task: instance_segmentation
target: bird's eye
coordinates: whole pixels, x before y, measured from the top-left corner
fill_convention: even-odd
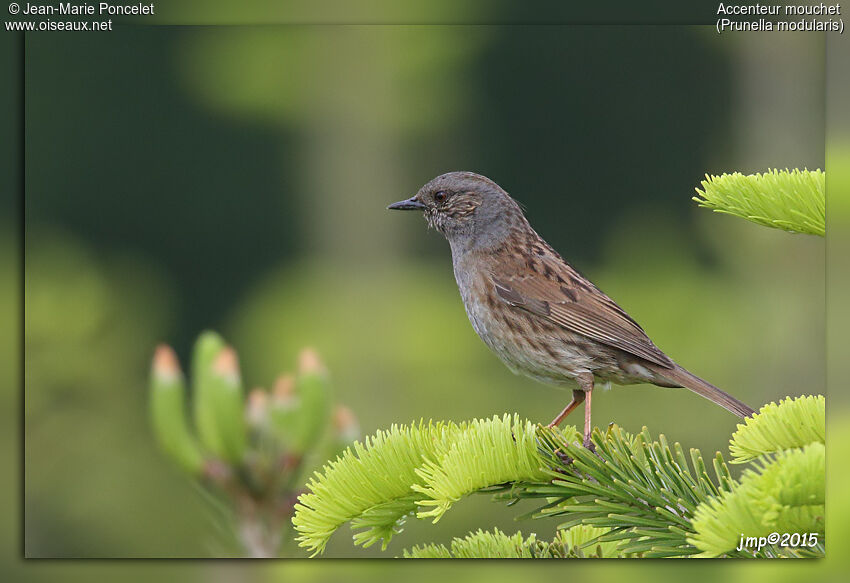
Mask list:
[[[442,190],[435,192],[434,198],[436,202],[441,203],[445,201],[447,197],[447,195],[446,191]]]

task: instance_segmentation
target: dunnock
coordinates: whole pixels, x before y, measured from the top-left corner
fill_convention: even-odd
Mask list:
[[[571,401],[549,425],[556,426],[576,407],[585,400],[584,444],[591,447],[591,395],[596,380],[619,384],[650,383],[664,387],[685,387],[743,418],[755,412],[743,403],[676,364],[653,344],[641,327],[611,299],[567,263],[532,228],[514,199],[489,178],[470,172],[452,172],[438,176],[423,186],[414,197],[392,204],[389,209],[423,211],[428,224],[443,234],[450,244],[456,281],[470,322],[479,336],[511,370],[550,384],[575,386]]]

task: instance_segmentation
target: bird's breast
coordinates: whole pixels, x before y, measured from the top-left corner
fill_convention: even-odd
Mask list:
[[[480,337],[489,345],[488,339],[490,335],[492,317],[488,309],[488,305],[491,300],[484,275],[473,269],[465,269],[465,266],[456,262],[454,266],[454,272],[459,291],[468,317],[473,328]]]
[[[562,332],[503,302],[496,292],[488,272],[456,261],[455,275],[467,315],[474,330],[484,342],[513,372],[531,377],[549,384],[563,385],[587,368],[581,353],[576,351],[574,345],[562,339]]]
[[[497,293],[486,264],[482,268],[482,262],[454,261],[455,276],[466,312],[472,327],[489,348],[515,373],[531,377],[544,383],[564,386],[571,385],[571,379],[586,372],[621,383],[635,382],[612,374],[618,370],[616,359],[619,351],[598,344],[585,337],[503,302]]]

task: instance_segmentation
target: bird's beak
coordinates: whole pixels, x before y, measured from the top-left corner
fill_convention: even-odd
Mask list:
[[[427,208],[424,204],[417,200],[415,196],[409,199],[397,202],[392,204],[387,207],[387,209],[394,210],[419,210]]]

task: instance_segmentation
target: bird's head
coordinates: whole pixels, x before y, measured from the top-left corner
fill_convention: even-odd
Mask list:
[[[388,210],[422,210],[429,226],[441,232],[453,246],[459,244],[481,247],[498,243],[508,236],[512,229],[527,224],[519,206],[501,187],[487,177],[470,172],[458,171],[440,175],[428,182],[411,198],[389,205]]]

